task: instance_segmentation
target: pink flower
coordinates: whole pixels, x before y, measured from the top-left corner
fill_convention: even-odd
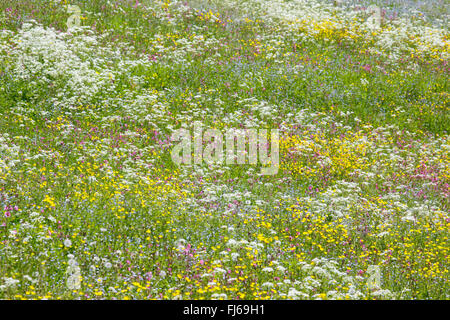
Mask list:
[[[363,68],[365,71],[370,72],[371,70],[371,66],[369,65],[364,65]]]

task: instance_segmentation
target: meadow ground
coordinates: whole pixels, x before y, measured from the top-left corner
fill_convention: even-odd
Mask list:
[[[122,0],[64,1],[1,0],[0,13],[0,299],[449,299],[450,145],[448,6],[445,1],[344,1],[294,0],[150,1]],[[275,175],[261,175],[261,164],[231,165],[221,164],[175,165],[171,157],[173,131],[181,127],[191,130],[194,120],[222,132],[235,128],[279,129],[279,172]],[[374,2],[380,9],[380,15],[366,8]]]

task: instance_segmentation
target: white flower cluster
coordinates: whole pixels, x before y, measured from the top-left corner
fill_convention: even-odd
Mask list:
[[[375,44],[373,50],[386,54],[396,61],[400,58],[400,53],[404,52],[416,55],[424,55],[432,52],[443,61],[449,60],[448,48],[450,44],[444,29],[428,26],[411,19],[409,15],[402,15],[391,21],[385,20],[386,25],[374,31],[372,27],[365,19],[369,12],[355,10],[360,6],[353,6],[337,7],[323,1],[313,0],[294,0],[290,1],[276,0],[272,1],[258,0],[252,0],[243,2],[234,0],[223,1],[230,7],[236,8],[250,16],[256,12],[259,16],[263,16],[266,21],[284,21],[293,35],[308,40],[313,40],[318,33],[325,29],[334,30],[345,30],[346,38],[350,40],[359,36],[361,32],[365,33],[365,40],[373,40]],[[322,33],[320,38],[327,40],[327,33]],[[300,29],[302,33],[298,35]]]

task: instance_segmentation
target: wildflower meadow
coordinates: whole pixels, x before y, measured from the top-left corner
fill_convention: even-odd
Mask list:
[[[0,0],[0,299],[191,299],[260,300],[449,299],[450,166],[449,41],[448,1],[380,0],[91,0]]]

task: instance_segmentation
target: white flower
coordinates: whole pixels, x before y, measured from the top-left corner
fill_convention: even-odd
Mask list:
[[[209,273],[205,273],[201,275],[201,278],[210,277],[213,275]]]
[[[277,266],[277,270],[281,272],[283,272],[287,269],[286,268],[280,265],[281,266]]]
[[[223,273],[221,274],[226,273],[226,270],[225,270],[221,268],[215,268],[214,271],[214,273]]]
[[[8,278],[6,277],[2,279],[6,282],[5,283],[6,288],[11,287],[13,287],[17,285],[20,281],[12,278]]]
[[[35,281],[33,278],[28,275],[24,275],[23,278],[28,281],[33,282]]]
[[[223,298],[221,299],[226,299],[228,298],[226,294],[222,293],[223,294],[215,293],[211,295],[211,298],[214,299],[218,299]]]
[[[302,298],[307,299],[309,297],[308,294],[305,293],[297,290],[294,288],[290,288],[288,293],[288,297],[293,299],[297,299]]]
[[[72,245],[72,243],[70,239],[66,239],[64,242],[64,246],[69,247],[73,246]]]
[[[229,241],[228,239],[227,245],[230,247],[234,247],[239,246],[239,244],[236,240],[232,239],[230,239]]]
[[[232,260],[235,261],[236,261],[239,256],[239,253],[233,252],[231,255]]]
[[[388,298],[392,298],[393,296],[392,292],[390,290],[384,289],[379,289],[379,290],[372,292],[372,295],[380,297]]]

